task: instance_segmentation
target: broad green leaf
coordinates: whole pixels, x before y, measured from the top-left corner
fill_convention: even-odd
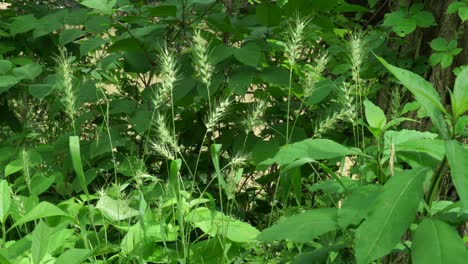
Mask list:
[[[13,86],[18,83],[21,79],[16,76],[12,75],[5,75],[0,77],[0,94],[8,90]]]
[[[462,240],[455,229],[443,221],[436,219],[425,218],[419,225],[413,235],[412,252],[411,256],[413,264],[424,264],[428,263],[435,264],[460,264],[465,263],[468,258],[468,252]]]
[[[67,44],[84,35],[85,33],[85,32],[79,29],[75,28],[70,28],[72,29],[67,29],[62,32],[59,37],[59,43],[62,47],[63,46]]]
[[[9,210],[11,205],[11,195],[10,188],[7,181],[5,180],[0,180],[0,222],[3,226],[5,223],[5,221],[9,214]]]
[[[12,36],[29,31],[35,28],[37,24],[37,19],[32,15],[26,15],[22,16],[19,16],[14,18],[14,20],[10,26],[10,32]]]
[[[431,84],[418,75],[412,72],[397,67],[389,64],[381,57],[377,57],[380,62],[407,88],[408,88],[428,114],[431,120],[434,125],[439,131],[443,139],[449,139],[449,134],[445,120],[443,115],[446,111],[442,104],[439,96],[436,90],[432,86]]]
[[[452,107],[453,115],[457,118],[462,115],[462,114],[468,110],[468,67],[465,67],[459,74],[455,82],[452,99]]]
[[[400,242],[401,237],[409,227],[414,218],[423,195],[423,183],[426,177],[428,170],[424,168],[411,170],[396,173],[384,186],[376,201],[373,209],[368,217],[359,227],[356,231],[355,240],[355,251],[356,259],[358,264],[366,264],[386,255]]]
[[[356,225],[360,223],[367,215],[372,208],[375,202],[375,199],[381,190],[381,185],[365,185],[354,189],[351,194],[343,203],[342,207],[338,211],[338,222],[341,228],[345,228],[351,225]]]
[[[107,40],[102,39],[98,37],[93,37],[80,42],[80,56],[83,56],[90,52],[100,48],[103,45],[107,43]]]
[[[23,164],[20,159],[19,161],[18,159],[12,161],[5,166],[5,176],[8,176],[17,172],[23,169]]]
[[[44,201],[37,205],[30,211],[25,215],[18,220],[9,230],[11,230],[16,227],[24,224],[28,222],[48,217],[55,216],[64,216],[70,218],[71,220],[75,220],[74,219],[61,209],[54,205],[48,202]]]
[[[349,148],[333,141],[326,139],[307,139],[302,141],[291,144],[286,145],[280,148],[280,149],[273,158],[268,159],[259,164],[269,165],[276,163],[281,166],[286,165],[294,161],[302,159],[312,160],[331,159],[341,157],[348,155],[358,155],[362,153],[358,150]]]
[[[234,57],[239,61],[246,65],[254,67],[256,67],[259,61],[261,55],[261,51],[259,47],[255,44],[253,43],[249,43],[244,46],[238,49],[234,49]]]
[[[254,78],[254,71],[249,67],[243,67],[233,70],[233,71],[229,77],[228,84],[229,89],[234,93],[235,93],[242,96],[246,94],[248,89],[250,86]]]
[[[42,66],[38,64],[34,63],[30,63],[21,67],[15,68],[12,70],[13,74],[22,79],[33,80],[39,76],[42,72]]]
[[[9,60],[0,60],[0,74],[2,74],[2,75],[8,72],[12,69],[13,65]]]
[[[82,189],[86,193],[84,194],[89,195],[83,169],[82,161],[81,160],[80,141],[78,136],[70,136],[69,139],[69,143],[70,153],[72,160],[74,170],[79,181]]]
[[[447,159],[450,166],[451,172],[451,177],[464,208],[464,209],[468,209],[468,149],[464,148],[457,142],[453,140],[445,141],[445,146],[447,155]]]
[[[46,191],[54,182],[55,180],[54,174],[49,174],[51,175],[47,176],[44,174],[37,174],[32,177],[31,182],[31,194],[34,195],[39,195]]]
[[[256,7],[256,19],[258,23],[264,26],[268,27],[272,27],[277,26],[280,24],[281,20],[281,9],[275,4],[268,3],[264,3]]]
[[[71,248],[66,251],[59,256],[56,261],[55,264],[80,264],[84,262],[88,256],[90,252],[90,250],[89,249]]]
[[[380,130],[382,130],[386,124],[386,118],[384,113],[382,109],[375,105],[370,101],[369,100],[365,100],[364,102],[366,119],[371,128],[377,128]]]
[[[96,10],[106,15],[111,15],[112,13],[112,9],[116,3],[116,0],[83,0],[82,2],[81,0],[81,4],[85,6]]]
[[[438,51],[447,51],[447,47],[448,43],[444,38],[436,38],[431,41],[430,46],[433,50]]]
[[[306,252],[303,252],[294,259],[291,263],[292,264],[320,264],[327,263],[327,259],[329,258],[331,252],[336,252],[348,246],[345,244],[340,244],[336,245],[326,246],[310,251]]]
[[[247,223],[237,220],[218,211],[211,210],[205,207],[199,207],[190,212],[185,219],[195,227],[199,228],[207,234],[211,236],[221,235],[232,241],[241,243],[244,242],[253,242],[259,233],[259,232],[256,228]]]
[[[458,14],[463,23],[467,20],[468,20],[468,5],[462,7],[458,10]]]
[[[51,228],[46,225],[41,219],[39,223],[34,230],[31,235],[32,239],[31,251],[33,263],[36,264],[42,263],[41,262],[45,256],[49,251],[49,237],[52,232]]]
[[[106,195],[101,197],[97,203],[96,208],[103,212],[103,213],[109,220],[114,221],[119,221],[131,218],[139,215],[138,211],[128,206],[125,200],[116,200]]]
[[[37,24],[33,32],[33,37],[36,38],[46,35],[59,29],[63,26],[63,22],[64,18],[68,15],[68,11],[66,9],[62,9],[62,10],[49,15],[45,16],[41,18],[37,21]]]
[[[313,209],[300,214],[287,217],[283,220],[264,230],[258,235],[257,239],[263,241],[272,242],[276,240],[283,240],[285,239],[296,242],[310,242],[315,238],[325,233],[339,228],[337,221],[337,208],[322,208],[320,209]]]

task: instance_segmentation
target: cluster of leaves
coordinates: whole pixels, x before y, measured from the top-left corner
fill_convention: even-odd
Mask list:
[[[468,67],[461,68],[451,93],[449,111],[432,85],[415,73],[403,69],[390,48],[385,45],[388,26],[399,36],[408,35],[417,28],[435,25],[434,17],[419,4],[387,14],[382,27],[375,27],[365,33],[352,32],[349,27],[361,25],[360,16],[377,8],[377,1],[368,0],[367,7],[340,0],[251,1],[179,0],[156,1],[100,0],[64,1],[41,5],[26,1],[4,1],[10,5],[0,12],[0,233],[0,263],[233,263],[252,262],[335,263],[348,262],[367,263],[384,258],[393,261],[410,258],[416,263],[461,263],[468,254],[456,228],[466,222],[468,215],[468,148],[462,141],[467,137]],[[394,79],[376,80],[389,71],[415,100],[402,106],[401,96],[394,96],[392,113],[387,114],[371,100]],[[430,45],[436,51],[426,62],[448,67],[461,51],[456,41],[437,38]],[[431,131],[403,130],[402,124],[416,121],[407,114],[418,110],[418,117],[429,117],[435,128]],[[466,1],[456,1],[447,10],[465,20]],[[371,56],[369,50],[384,57]]]

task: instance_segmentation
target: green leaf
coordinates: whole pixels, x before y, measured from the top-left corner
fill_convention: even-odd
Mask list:
[[[21,67],[15,68],[12,70],[13,74],[22,79],[33,80],[39,76],[42,72],[42,66],[38,64],[34,63],[30,63],[25,65]]]
[[[43,174],[37,174],[32,177],[31,182],[31,194],[37,196],[48,190],[50,186],[54,183],[55,179],[54,175],[52,174],[48,176],[47,176]]]
[[[456,230],[441,220],[426,218],[425,217],[413,234],[412,252],[411,256],[413,264],[424,264],[428,263],[435,264],[460,264],[465,263],[468,258],[468,252],[465,247],[463,240],[459,236]]]
[[[254,76],[254,71],[249,67],[242,67],[233,70],[229,77],[228,84],[228,86],[232,92],[242,96],[245,95],[253,80]]]
[[[71,248],[66,251],[60,255],[57,259],[54,264],[80,264],[84,262],[88,256],[90,252],[90,250],[86,249],[75,248]]]
[[[98,37],[94,37],[85,40],[80,43],[80,56],[83,56],[90,52],[95,50],[99,48],[103,45],[107,43],[107,40],[102,39]]]
[[[426,177],[428,170],[424,168],[411,170],[396,173],[384,186],[382,191],[378,197],[373,209],[368,217],[359,227],[356,231],[355,240],[356,245],[355,250],[356,259],[358,264],[365,264],[384,256],[390,252],[400,241],[401,237],[409,227],[414,218],[423,195],[423,183]]]
[[[31,249],[32,259],[34,264],[38,264],[42,261],[45,256],[49,251],[49,236],[50,236],[52,232],[51,228],[50,228],[41,220],[34,230],[31,235],[32,241]]]
[[[211,210],[205,207],[198,207],[189,213],[186,218],[189,223],[196,227],[201,229],[205,233],[211,236],[220,235],[224,236],[232,241],[241,243],[244,242],[253,242],[260,232],[254,227],[247,223],[237,220],[218,211]]]
[[[468,67],[465,67],[459,74],[455,82],[452,99],[452,109],[455,119],[462,115],[462,114],[468,110]]]
[[[7,181],[5,180],[0,180],[0,222],[3,226],[5,223],[5,221],[9,214],[9,210],[11,205],[11,193],[10,188]]]
[[[273,84],[282,87],[287,87],[289,83],[289,73],[286,69],[279,67],[266,67],[260,74],[259,72],[259,77],[265,82],[269,84]]]
[[[64,9],[62,10],[54,13],[43,17],[37,21],[37,24],[33,32],[33,37],[36,38],[46,35],[61,28],[63,25],[63,21],[65,16],[68,15],[68,11]]]
[[[234,57],[239,61],[246,65],[254,67],[256,67],[260,58],[261,54],[261,50],[260,49],[256,44],[253,43],[249,43],[244,46],[238,49],[234,49]]]
[[[453,61],[453,56],[451,54],[447,53],[443,53],[442,58],[441,56],[441,61],[440,61],[442,69],[445,69],[451,65]]]
[[[303,213],[285,218],[284,220],[264,230],[258,235],[257,239],[263,241],[272,242],[276,240],[283,240],[285,239],[296,242],[309,242],[318,236],[338,228],[337,217],[337,208],[321,208],[307,211]]]
[[[277,5],[268,3],[264,3],[256,7],[256,19],[258,23],[264,26],[268,27],[272,27],[277,26],[280,24],[281,20],[281,10]]]
[[[112,9],[116,3],[116,0],[84,0],[80,3],[85,6],[96,10],[106,15],[111,15],[112,13]]]
[[[131,218],[139,215],[138,211],[128,206],[126,202],[122,200],[116,200],[106,195],[101,197],[97,203],[96,208],[100,210],[109,220],[114,221],[119,221]]]
[[[377,128],[381,131],[385,126],[387,121],[384,113],[382,109],[375,105],[370,101],[366,99],[364,102],[366,119],[371,128]]]
[[[467,20],[468,20],[468,5],[462,7],[458,10],[458,14],[463,23]]]
[[[22,160],[13,160],[5,166],[5,177],[6,177],[15,173],[23,169],[23,163],[20,161]]]
[[[446,13],[448,14],[452,14],[458,11],[460,7],[462,7],[466,5],[467,4],[459,1],[457,1],[452,3],[448,6]]]
[[[343,203],[342,207],[338,211],[338,222],[341,228],[346,228],[350,225],[356,225],[360,223],[367,215],[372,208],[375,202],[375,198],[377,197],[381,190],[381,186],[373,184],[369,185],[361,186],[353,190],[351,194]]]
[[[80,141],[78,136],[70,136],[69,139],[69,143],[70,153],[72,160],[74,170],[77,176],[81,186],[82,190],[84,190],[85,194],[89,196],[89,193],[87,187],[86,180],[84,174],[83,167],[81,159],[80,145]]]
[[[149,7],[147,8],[148,14],[149,16],[154,17],[159,17],[176,16],[177,11],[177,7],[176,6],[168,5],[160,5],[162,6]]]
[[[270,165],[276,163],[281,166],[283,166],[291,163],[294,161],[304,159],[312,160],[331,159],[345,156],[350,155],[358,155],[362,153],[356,149],[351,149],[347,147],[330,140],[326,139],[307,139],[302,141],[291,144],[286,145],[280,148],[280,149],[273,158],[267,159],[260,164]]]
[[[443,139],[449,139],[449,134],[442,111],[444,114],[446,111],[442,104],[439,96],[436,90],[432,86],[431,84],[418,75],[412,72],[397,67],[389,64],[381,57],[377,57],[380,62],[407,88],[408,88],[428,114],[431,120],[434,125],[439,131]]]
[[[20,16],[13,18],[14,20],[13,22],[10,26],[10,32],[12,36],[29,31],[35,28],[38,20],[32,15],[26,15],[22,16]]]
[[[448,41],[443,38],[435,38],[437,39],[433,39],[430,43],[430,46],[433,50],[438,51],[445,51],[449,50],[447,49]]]
[[[0,74],[2,74],[2,75],[8,72],[12,69],[13,65],[9,60],[0,60]]]
[[[56,206],[48,202],[44,201],[37,205],[30,211],[25,215],[18,220],[13,226],[11,226],[9,230],[11,230],[18,226],[22,225],[28,222],[36,220],[43,218],[54,216],[64,216],[69,218],[73,221],[74,219],[65,212]]]
[[[451,172],[451,177],[464,208],[464,209],[468,209],[468,150],[462,146],[457,142],[453,140],[445,141],[445,146],[447,155],[447,159],[450,166]]]
[[[18,77],[13,75],[5,75],[0,77],[0,94],[3,92],[7,91],[13,86],[17,84],[17,83],[22,80]]]
[[[75,28],[70,28],[72,29],[67,29],[62,32],[59,37],[59,43],[62,47],[63,46],[67,44],[84,35],[85,33],[85,32],[79,29]]]

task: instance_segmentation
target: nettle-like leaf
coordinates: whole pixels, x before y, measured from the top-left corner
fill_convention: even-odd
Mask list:
[[[409,170],[397,173],[386,183],[376,201],[373,209],[369,215],[356,231],[355,244],[356,259],[358,264],[369,263],[388,254],[397,244],[406,230],[408,229],[414,218],[423,195],[423,183],[429,170],[425,168]]]
[[[414,31],[417,27],[426,28],[436,24],[433,16],[430,12],[422,11],[424,5],[419,3],[415,4],[408,9],[407,8],[403,8],[395,12],[389,13],[385,15],[385,19],[383,25],[386,26],[392,27],[392,29],[398,36],[403,37],[409,34]]]
[[[412,255],[411,255],[413,263],[418,264],[424,264],[428,263],[435,264],[444,264],[448,263],[453,264],[460,264],[465,263],[468,258],[468,252],[465,247],[462,239],[460,238],[455,229],[443,221],[435,219],[425,218],[419,225],[415,232],[413,234]]]
[[[440,96],[430,83],[418,75],[412,72],[392,65],[388,63],[382,58],[377,56],[377,59],[409,90],[427,113],[434,125],[438,130],[443,139],[449,139],[449,132],[443,114],[447,112],[441,102]]]

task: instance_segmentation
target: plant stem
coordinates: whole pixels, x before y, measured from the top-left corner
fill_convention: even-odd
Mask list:
[[[447,159],[445,156],[444,158],[434,174],[432,178],[431,184],[429,190],[428,196],[426,198],[426,203],[428,206],[430,210],[432,203],[432,202],[437,191],[440,181],[442,177],[442,173],[447,163]]]

